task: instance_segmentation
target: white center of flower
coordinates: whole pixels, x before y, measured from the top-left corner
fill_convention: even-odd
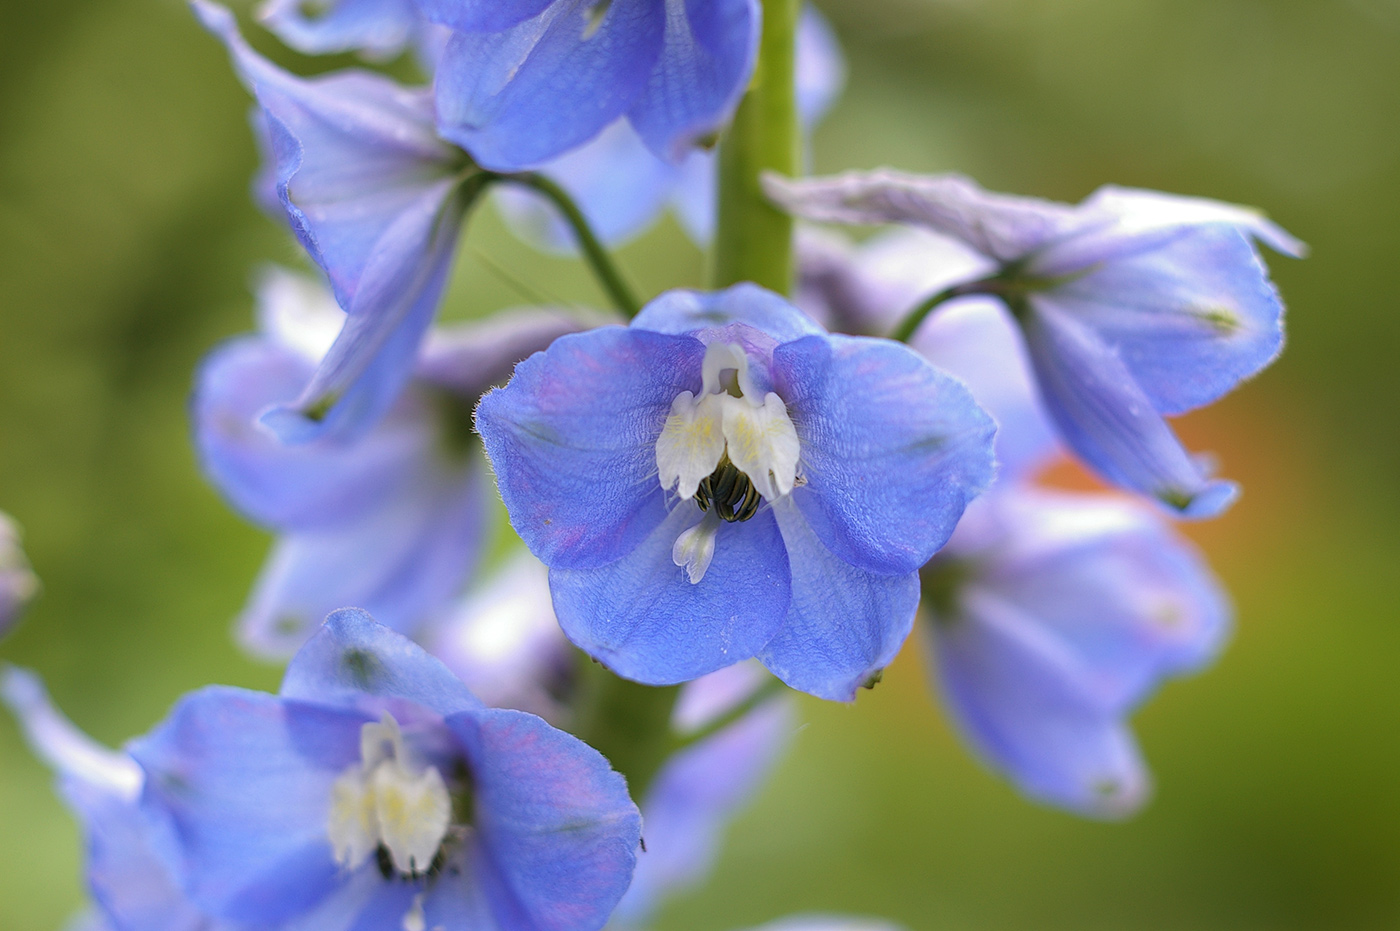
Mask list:
[[[350,870],[358,867],[383,846],[396,869],[402,874],[415,875],[428,871],[448,832],[452,811],[451,797],[440,773],[433,766],[415,768],[404,745],[401,730],[394,719],[385,713],[380,722],[364,724],[361,731],[361,762],[346,769],[332,785],[328,835],[337,864]]]
[[[673,549],[673,562],[685,568],[692,584],[701,581],[714,555],[715,539],[721,521],[747,520],[756,512],[759,496],[770,502],[791,492],[796,483],[800,444],[784,403],[776,393],[759,394],[752,381],[747,354],[739,344],[711,343],[706,349],[702,367],[702,392],[698,397],[688,390],[676,397],[655,449],[659,480],[664,490],[675,490],[682,499],[695,499],[705,514],[700,523],[679,535]]]

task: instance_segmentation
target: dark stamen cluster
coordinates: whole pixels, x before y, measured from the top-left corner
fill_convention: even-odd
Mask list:
[[[745,521],[755,516],[762,499],[748,477],[731,462],[726,453],[713,473],[700,482],[696,494],[696,501],[702,511],[709,511],[712,506],[717,515],[727,522]]]

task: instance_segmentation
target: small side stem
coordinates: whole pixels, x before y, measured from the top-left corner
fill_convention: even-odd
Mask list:
[[[786,684],[775,677],[770,677],[747,697],[722,714],[694,731],[674,737],[671,742],[671,752],[677,752],[697,744],[726,729],[745,717],[760,706],[787,690]]]
[[[549,200],[569,225],[583,256],[603,289],[618,310],[630,320],[641,310],[641,304],[607,251],[594,233],[587,219],[566,191],[550,179],[538,173],[527,172],[511,174],[492,174],[494,180],[516,184],[532,189]]]
[[[795,38],[800,0],[763,0],[763,20],[758,61],[752,82],[719,146],[718,220],[710,277],[712,287],[724,287],[747,280],[783,294],[790,294],[793,280],[792,219],[768,202],[760,186],[760,175],[768,169],[792,177],[799,173],[801,147],[795,96]]]

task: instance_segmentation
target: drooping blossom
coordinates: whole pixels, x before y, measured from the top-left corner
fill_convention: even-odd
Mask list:
[[[911,628],[917,597],[916,571],[945,542],[965,506],[991,479],[993,425],[964,388],[904,346],[885,340],[829,335],[780,297],[749,284],[717,293],[671,292],[655,300],[627,327],[607,327],[563,338],[518,366],[510,385],[485,395],[476,418],[513,525],[531,550],[549,567],[554,606],[564,631],[579,647],[625,677],[650,684],[683,682],[754,656],[787,684],[823,697],[847,700],[893,657]]]

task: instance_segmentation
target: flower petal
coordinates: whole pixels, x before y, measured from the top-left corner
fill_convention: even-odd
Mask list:
[[[429,20],[456,30],[471,32],[499,32],[540,14],[556,0],[416,0],[418,6]]]
[[[793,341],[809,335],[824,335],[822,330],[809,318],[781,296],[753,284],[742,283],[718,292],[704,292],[677,290],[666,292],[647,304],[632,322],[632,328],[672,334],[695,334],[707,342],[713,341],[708,336],[740,325],[759,330],[778,343]]]
[[[132,744],[131,752],[148,776],[142,805],[172,818],[183,852],[182,871],[189,895],[204,910],[226,919],[266,925],[290,918],[320,902],[341,881],[325,831],[332,782],[347,766],[360,762],[360,728],[370,718],[361,712],[286,702],[272,695],[212,686],[182,699],[162,726]]]
[[[673,546],[680,533],[699,521],[701,513],[692,503],[682,501],[647,538],[619,560],[596,569],[551,569],[550,580],[556,612],[563,630],[576,645],[622,676],[650,685],[684,682],[755,655],[781,627],[789,602],[789,565],[776,522],[766,509],[746,522],[720,524],[712,561],[699,582],[693,584],[673,558]]]
[[[413,642],[377,622],[363,610],[347,608],[335,612],[289,663],[280,692],[281,698],[360,709],[376,717],[383,709],[385,700],[410,702],[441,715],[478,708],[482,705],[442,663]]]
[[[1210,479],[1201,465],[1189,456],[1163,419],[1158,414],[1117,353],[1086,326],[1048,302],[1032,297],[1029,311],[1020,318],[1043,401],[1068,446],[1109,481],[1155,498],[1188,518],[1215,517],[1232,503],[1239,491],[1232,483]]]
[[[1051,304],[1091,329],[1116,352],[1159,414],[1179,414],[1214,401],[1272,362],[1283,347],[1282,303],[1251,243],[1234,228],[1218,225],[1184,229],[1164,244],[1133,255],[1122,256],[1035,299],[1040,304]]]
[[[591,139],[626,110],[641,93],[660,52],[666,17],[663,5],[652,0],[611,0],[596,27],[589,21],[597,5],[590,0],[557,0],[536,16],[500,33],[455,32],[444,53],[434,82],[441,135],[465,147],[479,164],[502,172],[535,167]]]
[[[805,517],[827,548],[847,563],[878,573],[895,574],[916,571],[946,542],[968,502],[991,482],[994,466],[992,446],[995,425],[962,384],[935,369],[908,347],[889,341],[858,337],[805,338],[779,347],[774,354],[775,389],[786,400],[801,443],[801,471],[808,483],[794,494]]]
[[[951,713],[982,756],[1031,796],[1094,817],[1121,817],[1139,808],[1148,793],[1148,777],[1131,734],[1115,712],[1102,706],[1093,692],[1083,687],[1072,658],[1063,647],[1017,609],[981,592],[964,597],[964,616],[933,624],[937,677]]]
[[[828,700],[853,701],[857,690],[894,659],[911,630],[919,598],[918,575],[912,571],[894,575],[877,574],[850,564],[830,552],[807,523],[804,510],[791,499],[783,499],[773,505],[792,568],[792,600],[782,628],[758,656],[766,667],[790,686]]]
[[[663,46],[647,81],[646,89],[628,111],[628,119],[653,152],[672,163],[681,161],[698,139],[718,129],[729,119],[747,87],[757,55],[761,14],[757,0],[663,0],[666,14]]]
[[[618,327],[607,327],[564,337],[520,364],[511,383],[484,396],[475,417],[513,525],[532,552],[550,567],[586,567],[606,564],[633,550],[664,518],[665,511],[656,477],[655,445],[675,397],[685,390],[699,391],[704,347],[694,339]]]
[[[447,723],[466,749],[476,797],[472,826],[480,833],[481,877],[499,927],[537,928],[546,931],[602,927],[633,877],[642,821],[622,778],[596,750],[534,716],[517,711],[490,709],[448,717]]]
[[[1307,246],[1255,209],[1203,198],[1189,197],[1148,190],[1106,185],[1097,190],[1081,204],[1081,210],[1113,214],[1120,217],[1120,233],[1135,233],[1155,229],[1212,224],[1228,225],[1247,235],[1260,240],[1278,252],[1296,258],[1307,255]]]
[[[318,55],[361,50],[372,58],[389,58],[400,52],[409,41],[420,22],[413,0],[335,0],[315,17],[307,15],[308,0],[268,0],[258,8],[257,16],[260,22],[287,45],[306,54]]]

